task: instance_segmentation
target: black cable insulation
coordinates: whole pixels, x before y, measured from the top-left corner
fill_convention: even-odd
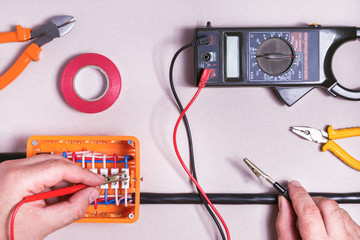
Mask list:
[[[9,152],[5,153],[0,153],[0,163],[4,161],[10,160],[14,160],[24,158],[26,158],[26,153],[22,152]]]
[[[277,204],[277,200],[278,194],[256,193],[211,193],[207,194],[210,200],[215,204],[232,204],[236,205],[245,204]],[[143,204],[198,204],[202,203],[200,198],[198,194],[192,193],[154,193],[140,192],[140,203]],[[335,193],[317,192],[309,193],[312,197],[317,196],[321,196],[326,198],[331,199],[341,204],[360,204],[360,192],[344,193]],[[0,162],[8,160],[18,159],[27,157],[25,153],[20,152],[18,153],[0,153]],[[135,198],[135,195],[132,195],[133,199]]]
[[[169,81],[172,93],[178,106],[180,113],[184,110],[184,109],[175,89],[173,78],[173,71],[175,62],[178,55],[186,49],[192,47],[196,45],[195,41],[182,47],[175,53],[173,57],[170,65],[169,74]],[[186,114],[183,116],[183,120],[185,127],[187,135],[189,151],[190,165],[190,170],[192,174],[196,181],[198,181],[196,171],[195,164],[195,160],[193,146],[192,137],[189,123]],[[197,195],[207,210],[217,226],[218,229],[221,235],[223,240],[226,240],[226,238],[221,225],[217,218],[208,204],[198,189],[199,188],[196,188],[198,193]]]
[[[235,193],[229,194],[231,193],[219,194],[207,193],[207,195],[213,204],[234,205],[257,204],[261,205],[266,204],[277,204],[278,200],[278,194],[250,193],[241,193],[237,194]],[[202,203],[198,195],[194,193],[151,193],[141,192],[140,195],[140,204],[198,204]],[[360,192],[348,193],[325,193],[315,192],[313,193],[309,193],[311,197],[321,196],[335,201],[340,204],[360,204]]]

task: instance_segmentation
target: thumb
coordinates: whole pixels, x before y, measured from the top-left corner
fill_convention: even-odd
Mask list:
[[[284,198],[286,197],[280,196],[278,197],[279,207],[279,211],[278,216],[276,222],[276,229],[278,237],[278,240],[295,240],[300,239],[299,233],[298,232],[296,228],[296,216],[289,201]]]
[[[67,200],[44,208],[42,212],[40,218],[44,221],[42,224],[45,230],[49,234],[74,222],[80,219],[84,216],[85,212],[91,203],[98,197],[100,193],[98,188],[92,187],[87,187],[74,194]]]

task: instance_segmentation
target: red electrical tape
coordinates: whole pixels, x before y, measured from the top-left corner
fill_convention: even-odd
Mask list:
[[[117,68],[113,62],[109,59],[104,56],[98,54],[90,53],[81,55],[71,60],[64,70],[61,79],[61,88],[63,95],[65,99],[71,106],[80,111],[87,113],[96,113],[101,112],[109,108],[115,102],[118,97],[120,93],[121,87],[121,77],[119,72]],[[76,77],[77,73],[85,67],[90,67],[94,66],[101,69],[107,76],[108,82],[108,86],[106,92],[99,98],[93,101],[89,101],[84,99],[79,96],[74,88],[74,81]]]

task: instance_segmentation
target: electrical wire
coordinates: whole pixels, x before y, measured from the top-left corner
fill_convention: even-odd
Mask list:
[[[103,160],[95,160],[94,163],[103,163]],[[106,160],[106,163],[114,163],[114,161],[112,160]],[[119,160],[115,162],[119,163],[123,163],[126,161],[122,160]],[[86,160],[83,162],[88,163],[92,163],[92,160]],[[82,162],[82,160],[76,160],[76,162]]]
[[[108,204],[110,204],[114,205],[115,203],[115,198],[111,198],[108,202]],[[107,204],[106,203],[102,201],[99,201],[98,204],[103,205]],[[123,199],[122,200],[121,199],[119,203],[121,204],[124,204],[125,202],[125,200]],[[131,199],[128,199],[129,202]]]
[[[120,205],[119,204],[118,190],[118,188],[113,189],[115,190],[115,194],[116,206]]]
[[[103,167],[105,170],[106,166],[106,154],[104,154],[103,157]],[[115,160],[115,162],[116,162],[116,161]]]
[[[93,151],[92,156],[92,169],[95,169],[95,154]],[[96,170],[97,170],[97,169],[96,168]]]
[[[108,193],[108,189],[105,189],[104,198],[105,204],[108,205],[108,196],[107,198]]]
[[[260,205],[277,204],[279,194],[255,193],[208,193],[207,195],[213,204],[234,205],[241,205],[256,204]],[[202,202],[198,195],[194,193],[151,193],[141,192],[140,195],[140,204],[201,204]],[[333,200],[340,204],[360,204],[360,192],[346,193],[336,193],[314,192],[309,192],[310,196],[313,197],[319,196]],[[135,194],[133,194],[131,199],[135,199]]]
[[[113,160],[114,166],[112,167],[117,168],[117,156],[115,153],[113,156]]]
[[[119,206],[120,202],[119,201],[118,192],[118,188],[115,187],[115,202],[116,206]],[[113,159],[114,163],[113,168],[116,169],[117,167],[117,156],[114,152]],[[117,186],[119,186],[119,183],[117,183]],[[124,160],[125,162],[125,159]],[[126,160],[127,162],[127,159]],[[117,171],[118,173],[118,170]]]
[[[276,204],[277,200],[278,194],[261,193],[215,193],[217,194],[211,193],[207,194],[210,200],[215,204]],[[140,192],[140,203],[143,204],[198,204],[202,203],[198,194],[192,193],[154,193]],[[331,199],[341,204],[360,204],[360,192],[344,193],[318,192],[309,192],[310,196],[319,196]],[[7,153],[0,153],[0,162],[17,159],[26,158],[26,153],[22,152],[18,152],[12,153],[13,152]],[[132,199],[135,199],[135,194],[132,194]]]
[[[196,99],[205,85],[211,73],[211,71],[207,69],[204,69],[200,82],[198,90],[185,108],[181,113],[175,125],[173,133],[173,143],[175,151],[180,163],[186,172],[198,189],[208,204],[212,209],[222,224],[225,230],[227,237],[228,240],[230,240],[231,239],[229,230],[224,220],[220,214],[215,207],[208,198],[206,194],[185,164],[181,156],[177,146],[177,142],[176,138],[177,132],[178,127],[183,117],[187,111],[189,109]]]
[[[132,157],[128,155],[125,155],[124,160],[125,164],[125,168],[128,168],[128,157]]]
[[[106,154],[98,153],[93,152],[95,151],[85,151],[71,152],[67,152],[66,154],[66,151],[62,153],[65,158],[69,158],[68,155],[68,154],[72,155],[74,153],[76,158],[77,154],[82,155],[84,154],[86,159],[87,158],[92,159],[92,158],[94,154],[95,159],[103,159],[104,154],[106,157],[107,158],[113,159],[113,157],[111,156],[106,156]],[[47,154],[54,154],[54,152],[48,152]],[[10,154],[16,154],[18,153],[7,153]],[[40,154],[45,154],[47,153],[37,153]],[[130,155],[129,156],[132,160],[132,156]],[[119,158],[123,156],[118,156]],[[3,155],[1,152],[0,155]],[[20,153],[17,154],[21,154],[22,153]]]
[[[176,60],[179,54],[188,48],[201,44],[202,43],[198,40],[184,46],[179,49],[174,55],[171,62],[169,72],[169,81],[172,93],[178,106],[180,113],[184,110],[181,102],[176,91],[173,79],[173,71],[175,63]],[[197,181],[197,177],[195,164],[195,160],[193,146],[192,137],[189,123],[186,114],[184,114],[183,119],[187,135],[188,145],[189,149],[190,167],[192,173],[195,180]],[[199,198],[200,196],[201,201],[209,213],[217,227],[221,236],[223,240],[226,240],[225,235],[221,226],[218,220],[215,215],[211,209],[208,205],[205,199],[201,194],[198,188],[197,190]]]
[[[85,154],[82,154],[82,168],[85,168]]]
[[[25,203],[25,200],[23,200],[20,202],[19,203],[14,210],[12,214],[10,226],[10,232],[11,240],[14,240],[14,228],[16,215],[21,206]]]
[[[72,154],[72,160],[75,164],[76,160],[76,155],[74,151]]]
[[[229,231],[227,226],[224,220],[220,214],[215,207],[208,198],[206,194],[191,173],[183,161],[181,156],[177,147],[177,141],[176,139],[177,131],[179,124],[183,117],[185,113],[196,99],[197,97],[200,93],[202,89],[203,88],[199,88],[192,99],[181,114],[176,123],[173,134],[173,142],[175,151],[180,163],[183,167],[186,172],[198,189],[208,204],[210,206],[221,222],[226,232],[227,238],[229,240],[231,239]]]
[[[109,204],[115,204],[116,202],[116,198],[112,197],[109,197],[107,202],[107,206]],[[98,198],[97,201],[98,199],[98,204],[106,204],[105,199],[106,198]],[[119,203],[121,204],[125,203],[125,199],[126,198],[122,197],[119,199]],[[129,195],[129,197],[127,201],[129,202],[130,201],[131,203],[132,199],[131,195]],[[93,203],[89,204],[91,205],[95,204]]]
[[[26,158],[26,153],[22,152],[2,152],[4,153],[0,153],[0,163],[8,160],[15,160],[17,159]]]
[[[14,240],[14,228],[16,215],[21,206],[25,203],[32,202],[40,200],[67,195],[70,194],[77,192],[87,187],[86,185],[82,184],[78,184],[76,185],[64,188],[41,193],[25,197],[23,199],[16,207],[13,212],[11,217],[10,226],[10,234],[11,240]]]
[[[125,188],[124,190],[125,198],[125,207],[126,207],[128,206],[127,201],[128,203],[127,196],[128,192],[127,190],[129,189]],[[124,165],[125,169],[128,169],[128,157],[132,157],[128,155],[125,155],[124,160],[125,160],[125,164]],[[127,176],[128,178],[130,177],[128,176]]]

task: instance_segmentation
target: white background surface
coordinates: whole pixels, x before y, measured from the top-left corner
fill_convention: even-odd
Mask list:
[[[41,25],[54,16],[71,15],[77,18],[76,26],[71,33],[44,46],[38,63],[32,62],[21,76],[0,92],[0,152],[25,151],[27,139],[33,135],[134,135],[141,141],[141,176],[145,178],[141,185],[142,192],[192,192],[193,188],[177,160],[172,145],[172,132],[178,113],[171,95],[168,80],[168,71],[171,59],[177,49],[193,40],[195,27],[203,27],[209,19],[214,27],[299,26],[317,22],[325,26],[360,26],[360,2],[356,0],[340,1],[269,1],[263,0],[218,1],[77,1],[2,1],[0,31],[13,31],[17,24],[31,28]],[[345,101],[331,96],[322,90],[315,89],[290,108],[282,104],[269,88],[205,88],[188,114],[193,134],[198,178],[206,192],[228,193],[257,192],[275,192],[268,185],[259,183],[241,161],[245,157],[251,159],[274,178],[285,184],[292,179],[298,179],[309,191],[336,192],[359,192],[360,173],[350,168],[329,152],[322,153],[319,145],[300,139],[289,131],[290,126],[309,126],[322,129],[331,124],[335,129],[359,126],[360,102]],[[49,236],[49,239],[220,239],[216,227],[202,205],[141,205],[139,220],[133,224],[73,224]],[[60,91],[60,76],[65,65],[75,56],[90,52],[102,54],[111,59],[119,68],[123,83],[120,97],[109,110],[97,114],[87,114],[76,111],[65,102]],[[233,239],[276,239],[275,226],[277,206],[243,205],[217,206],[227,223]],[[349,88],[359,88],[360,48],[359,41],[343,45],[335,55],[334,72],[340,83]],[[175,69],[175,82],[182,102],[187,102],[195,92],[193,73],[193,50],[187,50],[177,61]],[[0,74],[4,73],[26,47],[28,43],[0,44]],[[360,159],[359,138],[336,141],[356,158]],[[359,224],[359,205],[342,205]],[[183,156],[187,156],[184,131],[181,127],[178,139]]]

